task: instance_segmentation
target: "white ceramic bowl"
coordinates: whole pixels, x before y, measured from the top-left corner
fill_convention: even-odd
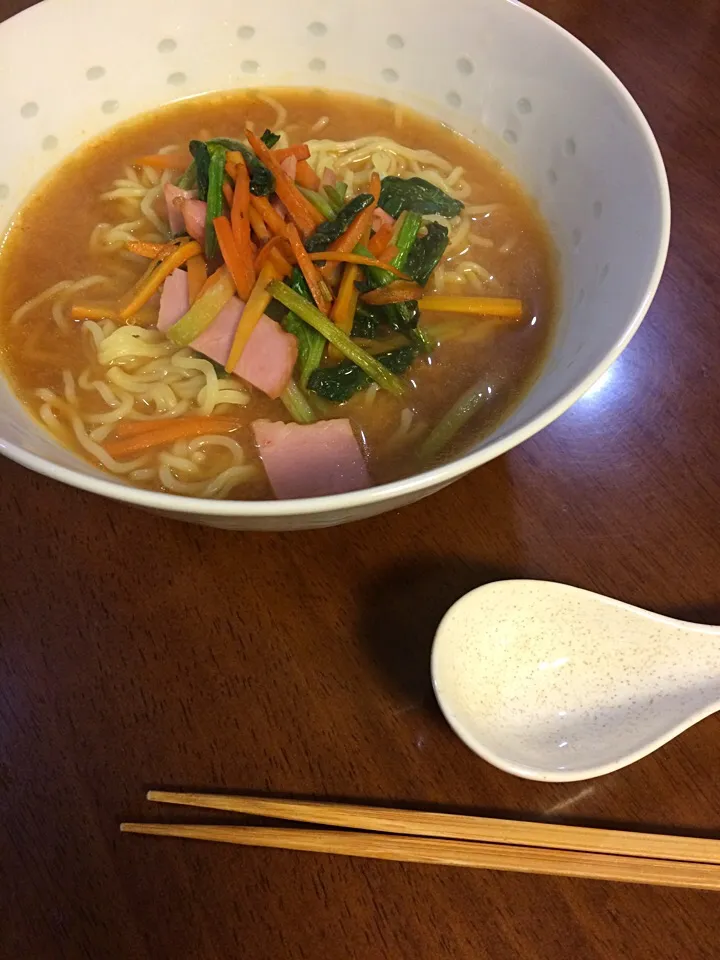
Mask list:
[[[99,3],[95,0],[46,0],[0,26],[0,234],[35,183],[79,144],[117,123],[168,101],[209,91],[249,86],[321,86],[386,96],[437,117],[498,155],[538,201],[552,231],[560,256],[563,289],[557,338],[540,378],[510,418],[465,456],[438,469],[369,490],[309,500],[252,502],[199,500],[137,490],[99,471],[61,447],[27,415],[4,382],[0,382],[0,451],[25,466],[75,486],[187,520],[236,529],[292,529],[335,524],[377,514],[424,497],[525,440],[559,416],[600,377],[636,332],[656,289],[667,251],[670,213],[666,173],[652,132],[632,97],[602,62],[569,34],[533,10],[511,0],[444,0],[441,8],[423,0],[367,0],[356,6],[328,0],[277,0],[263,4],[225,0],[125,0],[121,3]]]

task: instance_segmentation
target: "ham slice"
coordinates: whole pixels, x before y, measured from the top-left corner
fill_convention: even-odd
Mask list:
[[[283,160],[280,164],[281,169],[294,181],[296,178],[298,161],[296,156],[290,155]]]
[[[170,230],[173,235],[177,235],[183,233],[185,229],[185,222],[183,216],[182,207],[185,201],[196,198],[198,193],[194,190],[184,190],[168,182],[164,187],[164,198],[166,203],[168,219]]]
[[[285,332],[280,325],[264,314],[258,322],[232,372],[274,399],[278,398],[287,386],[297,359],[297,339],[291,334]],[[206,330],[191,343],[191,348],[223,366],[227,361],[236,330],[246,304],[234,296]],[[162,292],[158,328],[165,332],[189,309],[187,272],[176,270],[166,280]]]
[[[321,181],[322,185],[335,187],[338,179],[336,174],[330,167],[326,167],[323,173]]]
[[[372,229],[375,233],[384,225],[394,226],[395,222],[395,219],[380,207],[376,207],[373,214],[372,225]]]
[[[207,203],[196,199],[188,199],[183,202],[182,207],[182,214],[184,222],[184,227],[188,234],[202,246],[205,244],[205,231],[207,207]]]
[[[160,301],[157,328],[165,332],[187,312],[190,306],[188,276],[187,272],[177,268],[168,276],[163,285]]]
[[[252,428],[261,458],[273,490],[278,499],[290,499],[331,495],[365,488],[370,485],[370,479],[360,446],[347,419],[334,419],[307,425],[259,420],[252,422]]]

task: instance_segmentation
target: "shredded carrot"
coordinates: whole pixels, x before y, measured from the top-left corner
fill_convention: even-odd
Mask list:
[[[228,207],[232,207],[233,199],[233,190],[230,184],[226,180],[222,186],[223,196]]]
[[[389,266],[399,252],[399,248],[393,244],[389,244],[378,259],[383,263],[386,264],[386,269],[390,270]]]
[[[214,271],[205,281],[202,286],[198,295],[198,298],[203,296],[206,293],[217,283],[225,278],[229,272],[224,263]]]
[[[409,282],[397,281],[383,287],[378,288],[362,295],[361,299],[366,303],[372,305],[380,305],[403,302],[409,300],[418,300],[423,296],[424,288],[415,283]]]
[[[331,313],[331,318],[339,328],[349,335],[351,332],[359,293],[356,284],[360,274],[360,267],[355,264],[348,264],[345,268]]]
[[[158,429],[162,429],[171,423],[189,422],[193,424],[201,422],[207,425],[213,422],[224,425],[238,425],[237,418],[225,415],[216,414],[203,416],[187,416],[174,418],[168,417],[139,420],[121,420],[114,427],[114,437],[109,442],[135,437]]]
[[[202,256],[197,256],[189,259],[187,264],[189,299],[191,305],[195,302],[207,279],[207,268],[205,260]]]
[[[287,209],[290,216],[303,234],[307,236],[314,231],[315,227],[325,221],[323,215],[305,198],[282,168],[269,149],[249,128],[246,133],[249,142],[258,158],[270,169],[275,178],[275,192]]]
[[[308,254],[310,260],[315,261],[342,262],[373,267],[378,267],[393,274],[401,279],[408,280],[408,276],[393,266],[379,259],[368,257],[350,252],[348,253],[328,250]]]
[[[371,225],[374,212],[378,202],[380,193],[380,177],[374,170],[371,177],[369,191],[373,197],[373,202],[356,216],[347,230],[329,246],[331,251],[341,253],[348,253],[352,252]],[[321,274],[327,278],[331,276],[334,270],[329,262],[321,270]]]
[[[261,249],[255,258],[254,265],[257,274],[269,256],[272,262],[277,265],[280,259],[282,262],[282,269],[286,269],[285,275],[291,271],[291,264],[284,255],[278,248],[282,247],[289,248],[289,242],[285,237],[275,236],[270,239]],[[278,257],[273,256],[274,251],[278,253]]]
[[[310,155],[310,150],[307,144],[303,143],[290,146],[285,148],[273,149],[271,154],[279,163],[291,156],[295,157],[300,161],[307,160]]]
[[[201,251],[200,245],[195,241],[189,241],[176,248],[172,254],[163,261],[150,273],[149,277],[143,277],[131,293],[131,299],[119,312],[119,319],[126,320],[146,304],[168,276],[192,257],[199,255]]]
[[[318,191],[321,186],[321,180],[309,164],[306,159],[298,160],[295,179],[299,185],[307,189]]]
[[[104,319],[117,319],[117,310],[111,307],[106,307],[95,305],[88,305],[76,304],[71,308],[70,315],[72,319],[80,320],[85,319],[100,321]]]
[[[308,253],[303,244],[296,227],[292,224],[287,224],[286,235],[290,243],[293,252],[317,307],[326,315],[329,311],[331,303],[324,297],[320,282],[320,278],[318,270],[313,262],[313,258]]]
[[[418,297],[418,305],[420,310],[472,314],[493,317],[502,317],[510,319],[520,319],[523,312],[523,304],[521,300],[512,298],[474,297],[430,295]],[[386,290],[395,285],[391,283],[390,287],[381,288]]]
[[[254,286],[255,276],[251,254],[248,248],[244,253],[240,253],[229,220],[224,216],[214,218],[213,222],[222,256],[235,284],[238,294],[246,302]]]
[[[372,236],[367,245],[368,248],[374,256],[379,257],[389,244],[393,234],[393,225],[387,224],[383,224],[376,233]]]
[[[261,197],[252,195],[250,201],[252,207],[258,212],[273,234],[281,236],[284,236],[285,232],[286,223],[273,207],[266,197]]]
[[[268,259],[270,263],[272,263],[281,279],[283,279],[291,273],[292,269],[291,263],[280,253],[279,249],[276,247],[271,249]]]
[[[147,421],[143,423],[144,430],[128,431],[126,435],[106,442],[104,446],[107,453],[113,457],[126,457],[151,448],[167,444],[177,440],[206,434],[231,433],[243,426],[240,421],[229,417],[212,416],[204,417],[186,417],[168,418],[163,420]]]
[[[267,285],[277,277],[273,264],[265,263],[260,271],[257,281],[247,301],[238,324],[225,368],[228,373],[232,373],[239,361],[245,347],[258,322],[265,311],[272,297],[266,290]]]
[[[253,257],[251,242],[249,214],[250,204],[250,182],[248,172],[244,165],[238,165],[236,182],[231,211],[231,221],[232,231],[238,253],[252,265]],[[251,287],[254,283],[255,277],[253,272]]]
[[[170,153],[166,154],[147,155],[140,157],[134,161],[134,165],[139,166],[148,166],[157,170],[180,169],[184,169],[189,165],[191,158],[189,154],[185,153]]]
[[[259,241],[266,241],[270,238],[270,233],[262,217],[256,208],[251,204],[248,213],[248,217],[253,232]]]
[[[128,241],[125,248],[132,253],[149,259],[161,261],[171,254],[176,248],[178,244],[170,243],[157,243],[145,241]]]

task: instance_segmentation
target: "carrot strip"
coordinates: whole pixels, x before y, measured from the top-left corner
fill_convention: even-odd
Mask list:
[[[265,289],[272,280],[277,279],[274,267],[269,263],[264,263],[255,285],[247,301],[238,324],[225,368],[228,373],[232,373],[239,361],[245,347],[260,318],[264,313],[272,297]]]
[[[366,303],[372,305],[382,305],[401,302],[409,300],[419,300],[423,295],[424,291],[423,287],[411,282],[407,282],[397,281],[383,287],[372,290],[362,295],[361,299]]]
[[[147,279],[143,278],[140,284],[135,287],[131,294],[130,302],[119,311],[119,318],[123,320],[127,319],[140,309],[144,304],[148,302],[164,281],[173,271],[192,257],[201,254],[200,245],[195,241],[190,241],[176,248],[173,253],[157,266]]]
[[[321,182],[319,177],[308,163],[306,159],[301,159],[297,165],[295,181],[301,186],[311,190],[318,191],[320,188]]]
[[[231,224],[236,246],[241,257],[252,264],[253,258],[251,243],[249,214],[250,204],[250,182],[247,168],[243,165],[238,165],[236,182],[231,211]],[[251,288],[254,284],[255,277],[253,273]]]
[[[449,312],[515,319],[520,319],[523,311],[523,304],[520,299],[510,298],[446,296],[438,295],[431,295],[418,298],[418,305],[420,310]],[[381,288],[387,290],[396,285],[392,283],[389,287]]]
[[[198,436],[208,433],[231,433],[243,426],[240,421],[229,418],[211,417],[170,418],[160,425],[141,433],[106,442],[104,448],[109,455],[117,458],[130,456],[138,452],[186,438]]]
[[[213,222],[221,253],[231,275],[239,296],[246,302],[253,288],[255,277],[252,259],[249,249],[241,254],[237,246],[229,220],[224,216],[214,218]]]
[[[286,223],[283,219],[272,206],[266,197],[261,197],[252,195],[250,201],[252,207],[258,212],[273,234],[281,236],[285,234]]]
[[[271,249],[268,257],[269,261],[275,268],[281,279],[283,279],[289,275],[292,270],[292,266],[288,260],[282,255],[277,247]]]
[[[349,336],[352,330],[353,322],[359,294],[356,283],[360,275],[360,267],[356,264],[348,264],[344,270],[337,296],[332,308],[331,317],[335,324]]]
[[[170,243],[157,243],[145,241],[127,241],[126,248],[129,252],[148,259],[162,261],[173,252],[177,245]]]
[[[302,195],[288,175],[282,169],[279,162],[273,157],[272,153],[267,147],[249,128],[246,133],[249,142],[258,158],[270,169],[275,178],[275,192],[284,205],[304,236],[308,236],[318,224],[325,222],[323,215]]]
[[[149,166],[156,170],[181,169],[185,169],[191,161],[190,153],[167,153],[169,154],[146,155],[138,158],[134,161],[134,165],[139,166]]]
[[[311,257],[305,249],[296,227],[292,224],[287,224],[286,233],[293,252],[317,307],[325,314],[329,312],[330,304],[323,294],[321,286],[319,273]]]
[[[368,242],[367,247],[375,257],[379,257],[389,244],[393,234],[393,226],[389,224],[383,224]]]
[[[378,259],[383,263],[387,265],[391,262],[399,252],[399,248],[390,242]],[[385,269],[390,269],[386,265]]]
[[[372,173],[369,190],[373,197],[373,203],[358,214],[349,227],[341,236],[330,245],[330,251],[341,253],[349,253],[353,251],[365,233],[369,230],[380,193],[380,179],[378,173]],[[331,263],[327,263],[320,271],[324,277],[329,278],[335,270]]]
[[[259,241],[266,241],[270,238],[270,233],[262,217],[257,209],[251,203],[248,213],[248,217],[253,232]]]
[[[310,150],[307,144],[303,143],[272,150],[272,155],[279,163],[291,156],[295,156],[300,162],[308,159],[310,155]]]
[[[117,319],[117,313],[115,309],[107,307],[76,304],[71,308],[70,315],[72,319],[81,320],[86,319],[100,321],[104,319]]]
[[[277,258],[271,256],[276,250],[287,268],[288,274],[291,269],[291,265],[278,248],[282,246],[288,246],[289,242],[285,237],[275,236],[270,239],[261,249],[258,253],[254,262],[254,267],[257,274],[269,256],[272,258],[272,262],[277,263]]]
[[[224,199],[228,207],[231,207],[233,202],[233,190],[229,183],[225,181],[222,186],[222,190]]]
[[[347,253],[330,250],[308,254],[310,261],[317,261],[340,262],[372,267],[377,267],[392,273],[403,280],[408,280],[409,277],[393,266],[379,259],[368,257],[350,252]]]
[[[202,416],[188,416],[173,418],[168,417],[142,420],[122,420],[115,425],[114,431],[115,437],[108,442],[134,437],[163,428],[170,423],[188,422],[193,424],[199,421],[207,425],[212,422],[216,422],[221,425],[239,425],[237,418],[219,414]]]
[[[189,299],[191,305],[194,303],[204,286],[207,278],[207,268],[205,260],[202,256],[196,256],[189,259],[187,264]]]
[[[229,272],[225,264],[223,264],[214,271],[205,281],[202,286],[198,295],[198,298],[202,296],[206,293],[217,283],[224,278]]]

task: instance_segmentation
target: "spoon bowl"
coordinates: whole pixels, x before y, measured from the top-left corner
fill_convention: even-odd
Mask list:
[[[520,580],[491,583],[466,594],[447,612],[438,629],[432,652],[433,685],[441,708],[452,728],[474,752],[503,770],[527,779],[562,782],[588,779],[617,770],[645,756],[720,707],[720,628],[675,620],[591,592],[552,582]]]

